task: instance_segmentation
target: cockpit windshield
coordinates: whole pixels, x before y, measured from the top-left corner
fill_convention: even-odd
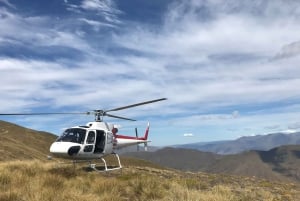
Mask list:
[[[61,136],[55,141],[60,142],[71,142],[83,144],[86,135],[86,131],[85,129],[77,128],[71,128],[66,130],[65,130]]]

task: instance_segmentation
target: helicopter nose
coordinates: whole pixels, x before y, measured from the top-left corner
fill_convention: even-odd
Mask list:
[[[73,146],[68,149],[68,155],[70,156],[74,156],[72,155],[78,154],[79,151],[81,147],[79,146]]]
[[[73,156],[79,153],[80,149],[80,145],[74,143],[66,142],[55,142],[51,145],[50,149],[50,153],[58,157],[65,157],[70,158],[68,157]]]

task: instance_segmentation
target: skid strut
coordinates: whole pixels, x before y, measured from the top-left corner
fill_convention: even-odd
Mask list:
[[[111,155],[115,155],[115,158],[116,156],[118,162],[118,166],[116,167],[111,167],[107,166],[107,163],[104,158],[101,157],[101,159],[104,165],[104,170],[101,170],[96,167],[96,164],[90,164],[90,168],[91,168],[96,171],[99,172],[104,172],[113,170],[117,170],[122,168],[122,166],[120,162],[120,158],[119,158],[118,154],[114,153]]]

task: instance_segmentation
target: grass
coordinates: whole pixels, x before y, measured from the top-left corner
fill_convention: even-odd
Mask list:
[[[33,161],[16,161],[0,163],[0,201],[55,201],[60,200],[77,201],[118,201],[122,200],[139,201],[152,201],[156,200],[169,201],[228,201],[247,201],[258,200],[275,201],[284,200],[288,201],[297,200],[300,196],[300,189],[296,184],[280,183],[271,182],[254,178],[198,173],[192,173],[170,170],[146,165],[141,161],[142,166],[138,166],[138,162],[129,162],[125,160],[124,164],[128,163],[121,171],[117,171],[106,173],[100,173],[89,171],[80,164],[74,169],[72,165],[59,165],[54,162],[43,162],[35,160]]]

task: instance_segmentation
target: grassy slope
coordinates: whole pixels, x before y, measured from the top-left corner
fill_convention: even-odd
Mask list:
[[[0,201],[4,201],[28,200],[32,201],[69,200],[79,201],[116,200],[116,201],[125,200],[137,201],[144,200],[167,200],[180,201],[187,200],[191,201],[195,200],[214,201],[236,201],[241,200],[245,201],[260,200],[297,200],[300,196],[300,189],[296,185],[271,182],[252,178],[200,173],[186,173],[178,171],[164,169],[157,167],[151,167],[148,163],[137,160],[123,158],[124,164],[135,164],[135,165],[126,165],[122,171],[116,171],[108,173],[102,173],[90,172],[78,165],[75,170],[69,165],[59,165],[54,162],[41,163],[40,161],[19,161],[0,163]],[[137,166],[136,164],[141,164],[141,166]]]
[[[3,161],[15,159],[41,159],[46,160],[46,157],[49,153],[49,148],[51,144],[57,136],[49,133],[35,131],[27,128],[21,127],[17,125],[2,121],[0,121],[0,161]]]

